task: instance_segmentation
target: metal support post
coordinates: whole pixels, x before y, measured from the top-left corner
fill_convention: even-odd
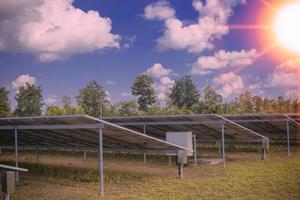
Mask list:
[[[290,156],[291,155],[290,150],[290,128],[288,120],[287,122],[287,146],[288,156]]]
[[[217,141],[218,145],[218,149],[220,155],[222,151],[221,148],[221,140],[219,140]]]
[[[85,149],[83,152],[83,159],[84,161],[87,160],[87,151]]]
[[[18,148],[18,132],[16,128],[14,129],[15,143],[15,166],[18,167],[19,167],[19,163]],[[18,184],[19,180],[19,173],[17,170],[16,175],[16,181]]]
[[[145,152],[143,155],[143,162],[146,163],[147,161],[147,155]],[[144,123],[143,128],[143,133],[146,134],[146,126]]]
[[[168,157],[169,162],[168,163],[170,166],[172,163],[172,158],[170,154]]]
[[[10,200],[10,194],[6,194],[5,192],[4,196],[4,200]]]
[[[101,194],[99,195],[104,196],[104,182],[103,165],[103,137],[102,128],[100,128],[99,131],[99,141],[98,158],[98,163],[99,175],[100,189],[99,187],[100,193]]]
[[[224,132],[225,132],[224,121],[222,124],[222,152],[223,166],[225,170],[226,164],[225,161],[226,163],[225,156],[225,139]]]
[[[184,164],[183,163],[179,163],[178,166],[178,171],[180,179],[184,178],[183,177],[183,166]]]
[[[262,140],[262,155],[261,159],[264,160],[266,159],[266,149],[270,148],[269,147],[269,140],[263,139]]]
[[[262,148],[262,155],[261,159],[264,160],[266,159],[266,149],[264,148]]]
[[[39,158],[39,147],[36,147],[36,161],[38,164],[40,159]]]
[[[197,144],[196,137],[196,133],[194,133],[193,137],[194,135],[193,139],[194,145],[193,144],[194,148],[194,164],[196,167],[197,163]]]

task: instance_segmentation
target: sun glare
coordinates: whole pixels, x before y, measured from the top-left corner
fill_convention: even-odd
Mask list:
[[[300,4],[298,1],[297,3],[293,3],[286,6],[279,10],[278,14],[276,18],[274,28],[279,41],[282,45],[291,50],[295,51],[300,54]]]

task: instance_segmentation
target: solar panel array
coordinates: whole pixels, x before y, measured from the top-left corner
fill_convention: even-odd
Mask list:
[[[154,116],[125,117],[104,118],[104,120],[108,121],[112,123],[127,127],[127,128],[138,131],[143,131],[143,126],[146,125],[146,132],[147,134],[161,139],[165,138],[165,133],[168,131],[191,131],[197,134],[197,140],[218,140],[221,138],[221,134],[222,124],[224,120],[218,116],[213,114],[208,115],[176,115]],[[261,139],[256,135],[249,132],[249,131],[235,125],[235,124],[228,122],[224,124],[225,130],[225,139],[230,140],[246,140]]]
[[[272,139],[285,139],[287,132],[287,122],[289,122],[290,140],[300,139],[299,129],[300,115],[284,115],[280,114],[276,115],[230,115],[220,116],[212,114],[208,115],[177,115],[155,116],[117,117],[99,119],[84,115],[45,117],[28,117],[6,118],[0,118],[0,146],[14,146],[14,128],[18,128],[18,146],[31,147],[73,148],[78,149],[94,149],[98,147],[99,128],[95,127],[85,127],[100,124],[104,124],[103,135],[104,150],[121,151],[176,151],[183,148],[176,145],[165,142],[165,133],[169,131],[191,131],[197,134],[197,141],[215,141],[221,139],[222,124],[225,122],[224,126],[225,130],[225,140],[229,141],[260,140],[262,137],[252,132],[257,133]],[[67,126],[72,125],[77,127],[72,129],[59,127],[55,129],[49,129],[45,127],[50,125],[55,126]],[[31,126],[35,129],[26,128],[21,126]]]
[[[18,145],[26,147],[43,147],[62,148],[93,149],[98,148],[99,143],[98,139],[99,135],[99,128],[83,128],[84,126],[89,125],[104,124],[103,135],[103,146],[105,150],[112,150],[116,151],[133,150],[138,151],[147,150],[172,151],[182,149],[180,147],[134,131],[94,118],[87,116],[80,115],[78,116],[69,116],[47,117],[4,118],[0,119],[0,144],[3,146],[14,146],[14,129],[2,129],[7,126],[16,127],[18,130]],[[74,125],[79,126],[75,129],[63,128],[49,129],[46,127],[50,125]],[[33,129],[29,129],[33,127],[36,127]],[[30,128],[26,128],[26,127],[30,126]]]

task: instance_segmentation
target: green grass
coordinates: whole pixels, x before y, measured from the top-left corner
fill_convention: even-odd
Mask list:
[[[199,176],[195,177],[187,177],[182,180],[174,178],[157,178],[143,182],[137,187],[131,188],[120,194],[119,199],[138,199],[145,200],[156,199],[158,198],[164,200],[180,199],[185,200],[195,199],[208,200],[229,199],[236,200],[240,199],[259,200],[265,200],[270,199],[277,200],[300,200],[300,157],[298,156],[291,159],[285,159],[262,161],[258,161],[234,163],[229,164],[224,172],[218,168],[205,169],[205,171],[199,172]],[[204,170],[203,168],[199,168],[199,170]]]
[[[287,157],[286,152],[276,153],[269,153],[267,161],[260,160],[260,155],[256,153],[235,153],[227,153],[228,160],[225,171],[221,165],[210,166],[206,165],[190,166],[184,169],[185,179],[177,178],[176,165],[168,166],[166,157],[158,156],[153,156],[145,166],[140,155],[120,154],[105,154],[105,177],[106,195],[105,199],[132,200],[130,199],[145,200],[178,200],[223,200],[227,199],[238,200],[300,200],[300,154],[293,152],[293,157]],[[40,164],[35,164],[34,155],[30,157],[31,153],[23,154],[23,162],[21,162],[21,167],[29,168],[29,172],[21,176],[21,185],[19,185],[18,190],[13,199],[74,199],[98,199],[98,176],[96,156],[91,157],[86,161],[78,160],[78,154],[61,153],[57,152],[57,155],[53,154],[42,154]],[[61,193],[50,194],[54,190],[59,190]],[[13,162],[3,159],[8,164],[13,164]]]
[[[93,169],[79,168],[70,167],[62,166],[51,166],[42,164],[22,163],[20,167],[22,167],[28,169],[28,174],[32,176],[41,176],[46,178],[55,179],[66,179],[77,182],[98,182],[99,180],[98,170]],[[134,179],[138,179],[139,177],[138,175],[126,172],[127,171],[117,170],[119,171],[113,170],[108,170],[104,172],[104,181],[108,183],[118,183],[122,181]],[[14,165],[14,163],[10,162],[2,162],[2,163],[10,165]]]

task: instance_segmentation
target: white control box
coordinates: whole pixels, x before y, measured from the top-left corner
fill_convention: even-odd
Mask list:
[[[193,136],[192,132],[166,132],[166,141],[183,147],[190,149],[188,152],[188,156],[192,156],[193,154]]]

